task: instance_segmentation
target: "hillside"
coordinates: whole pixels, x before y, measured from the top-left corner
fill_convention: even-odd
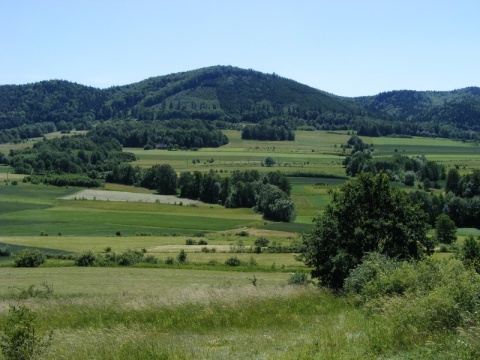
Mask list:
[[[474,87],[451,91],[435,92],[423,92],[406,90],[385,92],[374,96],[351,98],[339,97],[280,76],[228,66],[215,66],[195,70],[150,78],[133,84],[108,88],[103,90],[61,80],[53,80],[23,85],[10,85],[0,86],[0,131],[0,141],[4,142],[36,136],[52,130],[91,129],[95,123],[108,120],[135,119],[142,121],[187,119],[198,120],[217,126],[227,127],[239,122],[276,122],[294,129],[299,126],[320,129],[350,129],[361,130],[363,134],[372,136],[398,134],[436,136],[473,139],[472,133],[480,131],[480,88]]]
[[[54,80],[24,85],[12,85],[0,86],[0,129],[12,128],[25,124],[48,122],[58,123],[62,121],[85,125],[87,121],[121,118],[135,118],[142,120],[188,118],[234,122],[243,121],[258,121],[275,116],[287,116],[294,119],[301,118],[315,118],[324,113],[337,113],[351,116],[362,112],[361,108],[338,97],[276,75],[230,67],[216,66],[197,70],[150,78],[137,83],[102,90],[64,81]]]
[[[384,92],[374,96],[361,97],[353,98],[354,102],[363,107],[371,113],[384,118],[396,121],[418,122],[422,123],[431,121],[440,124],[451,124],[463,130],[469,130],[480,131],[480,88],[476,87],[470,87],[462,89],[450,91],[417,91],[407,90]]]

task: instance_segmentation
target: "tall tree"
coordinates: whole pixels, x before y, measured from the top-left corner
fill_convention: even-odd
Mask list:
[[[426,216],[418,206],[412,204],[404,193],[397,188],[391,188],[388,176],[382,172],[375,176],[370,173],[362,173],[356,178],[343,185],[340,190],[332,193],[333,197],[332,203],[327,206],[323,216],[318,218],[312,231],[304,236],[304,250],[301,256],[307,265],[313,267],[312,277],[318,278],[322,284],[334,288],[342,288],[344,280],[352,269],[359,265],[366,253],[375,251],[391,257],[403,259],[417,259],[421,257],[423,248],[430,252],[434,246],[426,238]]]
[[[438,242],[446,244],[450,244],[456,241],[457,237],[456,238],[456,233],[457,229],[453,220],[451,220],[449,216],[445,214],[441,214],[436,218],[435,227],[435,236]]]

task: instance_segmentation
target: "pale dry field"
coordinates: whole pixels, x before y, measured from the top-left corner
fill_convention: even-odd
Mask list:
[[[139,202],[150,203],[173,204],[179,204],[180,202],[184,205],[197,205],[201,202],[194,200],[181,198],[171,195],[161,195],[137,193],[118,191],[96,190],[90,189],[86,189],[70,195],[60,198],[64,200],[94,200],[120,202]]]

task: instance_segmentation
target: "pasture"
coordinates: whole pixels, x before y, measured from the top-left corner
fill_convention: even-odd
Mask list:
[[[289,252],[253,252],[256,239],[264,237],[277,246],[294,246],[301,241],[301,233],[309,231],[313,221],[330,201],[329,191],[344,183],[343,148],[350,136],[347,132],[297,131],[295,142],[266,142],[241,140],[239,131],[228,130],[229,144],[220,148],[183,151],[125,149],[136,154],[138,160],[133,164],[143,167],[168,163],[177,171],[213,171],[225,176],[235,170],[247,170],[317,173],[337,177],[291,177],[292,195],[298,214],[294,223],[275,223],[265,220],[251,209],[226,209],[218,205],[177,201],[167,204],[156,201],[139,200],[134,194],[155,198],[150,190],[108,183],[101,191],[108,192],[106,197],[78,195],[79,188],[63,188],[25,183],[7,167],[0,167],[0,247],[9,245],[13,250],[34,246],[52,254],[79,254],[90,250],[102,257],[108,252],[121,253],[130,249],[139,250],[159,260],[158,264],[139,264],[128,267],[77,267],[72,260],[48,259],[44,265],[34,269],[11,268],[11,258],[0,258],[0,328],[4,323],[9,304],[25,304],[38,313],[38,332],[53,331],[54,339],[42,358],[77,359],[93,358],[104,359],[195,359],[246,359],[312,359],[435,358],[442,346],[449,347],[454,355],[462,358],[462,349],[456,347],[458,338],[448,333],[434,339],[440,347],[423,345],[431,340],[426,333],[410,339],[406,350],[395,342],[396,323],[383,321],[357,307],[354,300],[336,296],[311,285],[295,286],[286,284],[295,271],[308,272],[308,268]],[[374,156],[389,156],[395,154],[422,155],[451,167],[457,165],[464,173],[480,167],[479,148],[472,144],[442,139],[364,138],[365,143],[374,143]],[[166,264],[168,258],[176,259],[181,249],[188,255],[185,263]],[[479,235],[478,229],[459,229],[460,243],[469,234]],[[231,256],[239,258],[243,266],[231,267],[224,264]],[[115,201],[116,192],[129,192],[129,201]],[[273,167],[262,166],[262,162],[269,156],[277,162]],[[54,288],[52,293],[42,293],[45,283]],[[204,241],[205,245],[187,245],[188,241]],[[1,145],[0,151],[8,154],[8,145]],[[395,357],[400,348],[406,357]],[[31,286],[40,291],[27,292]],[[31,141],[12,148],[29,145]]]

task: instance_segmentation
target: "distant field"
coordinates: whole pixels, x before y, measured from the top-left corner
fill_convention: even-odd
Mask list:
[[[110,191],[91,189],[83,190],[76,193],[65,196],[60,199],[65,200],[92,200],[120,202],[134,202],[147,203],[170,204],[174,205],[182,203],[182,205],[197,205],[201,202],[195,200],[180,198],[173,195],[164,195],[146,194],[133,192],[119,191]]]

